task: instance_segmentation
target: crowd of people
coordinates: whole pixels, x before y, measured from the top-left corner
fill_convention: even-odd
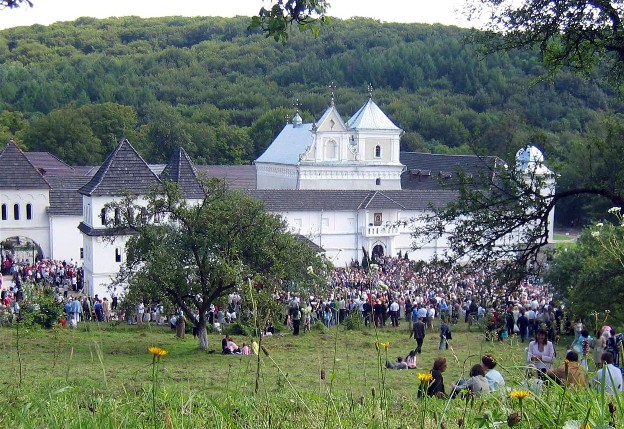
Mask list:
[[[479,324],[487,329],[492,339],[502,340],[515,334],[523,342],[528,341],[527,362],[540,376],[562,383],[581,386],[589,384],[585,374],[590,358],[599,372],[595,384],[607,384],[607,391],[622,390],[619,349],[623,338],[610,327],[603,327],[593,338],[580,320],[573,322],[565,318],[563,308],[554,304],[548,285],[535,276],[527,277],[514,292],[501,299],[500,287],[487,270],[462,270],[442,264],[415,262],[404,258],[378,257],[367,269],[354,262],[348,267],[334,269],[328,276],[327,284],[315,295],[284,291],[274,297],[285,305],[283,324],[295,335],[308,331],[318,321],[328,327],[343,323],[350,317],[359,318],[365,326],[398,328],[403,323],[416,343],[415,348],[386,367],[393,369],[412,369],[416,367],[416,356],[421,353],[425,337],[429,335],[439,335],[439,350],[448,348],[452,338],[452,326],[460,321]],[[121,309],[116,290],[111,291],[111,299],[87,296],[81,293],[82,269],[73,261],[38,260],[34,262],[13,260],[7,256],[2,262],[2,273],[12,278],[11,285],[1,285],[0,313],[19,313],[19,302],[24,299],[23,283],[28,282],[53,289],[58,302],[63,303],[66,323],[75,328],[82,320],[108,321],[116,319],[125,320],[130,324],[153,323],[160,325],[170,324],[174,330],[187,320],[179,310],[167,315],[160,300],[149,304],[141,302],[134,307]],[[484,355],[481,364],[471,367],[468,378],[451,384],[451,392],[468,390],[479,395],[499,389],[505,382],[492,355]],[[211,305],[207,315],[208,323],[216,330],[241,318],[242,299],[238,293],[232,292],[223,306]],[[445,358],[438,358],[434,362],[431,372],[433,379],[427,392],[434,396],[446,395],[442,375],[446,367]],[[574,340],[566,356],[565,365],[554,368],[555,346],[560,334],[574,334]],[[228,334],[222,340],[223,354],[248,354],[250,349],[246,343],[240,349]],[[272,335],[276,331],[270,320],[263,334]]]

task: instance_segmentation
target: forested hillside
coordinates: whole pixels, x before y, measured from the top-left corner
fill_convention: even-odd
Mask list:
[[[353,113],[366,101],[368,82],[373,83],[375,100],[406,133],[402,139],[403,150],[462,153],[477,151],[506,158],[528,142],[541,148],[554,169],[571,168],[564,155],[580,148],[606,120],[623,109],[618,99],[605,89],[564,72],[553,83],[538,80],[543,71],[537,55],[521,52],[483,57],[465,40],[470,31],[452,27],[411,24],[382,24],[371,19],[336,20],[315,39],[307,32],[293,31],[286,46],[247,30],[250,18],[147,18],[127,17],[101,20],[88,18],[46,26],[21,27],[0,31],[0,142],[13,138],[29,150],[50,151],[72,164],[98,164],[123,135],[151,162],[164,162],[176,146],[183,145],[196,162],[211,164],[249,163],[258,156],[283,126],[286,117],[293,114],[295,100],[299,98],[304,122],[318,118],[330,102],[329,83],[336,82],[336,106],[345,117]]]

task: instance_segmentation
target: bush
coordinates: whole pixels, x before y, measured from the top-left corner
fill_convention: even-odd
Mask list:
[[[329,331],[329,329],[325,326],[323,322],[319,321],[318,321],[312,326],[311,330],[322,333],[328,333]]]
[[[364,321],[361,316],[359,311],[352,311],[348,316],[343,322],[343,326],[344,326],[346,330],[361,330],[364,326]]]
[[[28,327],[35,327],[37,326],[49,329],[59,323],[64,313],[63,304],[56,302],[52,289],[45,289],[33,295],[29,302],[21,302],[20,317],[23,324]]]
[[[232,323],[234,324],[225,325],[223,332],[225,334],[241,336],[249,337],[253,337],[254,328],[243,324],[239,322]]]

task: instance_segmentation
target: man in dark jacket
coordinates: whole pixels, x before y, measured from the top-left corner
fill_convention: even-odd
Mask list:
[[[412,330],[410,334],[410,338],[414,337],[416,339],[417,345],[416,349],[416,353],[421,354],[422,345],[424,341],[426,328],[426,324],[419,318],[413,325]]]

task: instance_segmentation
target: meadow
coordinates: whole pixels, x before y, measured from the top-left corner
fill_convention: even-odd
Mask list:
[[[81,323],[76,330],[58,326],[50,330],[18,328],[14,325],[0,327],[0,366],[2,370],[2,392],[0,396],[0,421],[4,428],[197,428],[209,426],[217,428],[457,428],[503,427],[550,428],[606,427],[622,423],[621,400],[591,389],[572,390],[553,385],[522,399],[512,397],[511,391],[530,390],[526,379],[525,346],[516,337],[503,341],[486,341],[483,333],[460,322],[454,326],[450,350],[438,350],[438,331],[429,332],[415,370],[392,370],[383,368],[386,360],[395,361],[397,356],[405,356],[415,345],[405,322],[399,327],[346,329],[342,326],[329,329],[319,326],[299,336],[284,333],[262,338],[262,349],[258,355],[224,355],[220,353],[222,335],[210,333],[210,352],[200,350],[191,334],[180,340],[168,327],[144,325],[134,326],[112,323]],[[477,398],[438,399],[418,397],[419,374],[430,370],[434,357],[445,356],[449,367],[444,375],[447,392],[454,381],[467,376],[469,369],[485,353],[493,354],[507,383],[507,390]],[[571,339],[564,337],[558,349],[558,366]],[[153,346],[166,350],[166,356],[155,356],[147,350]],[[233,336],[238,345],[254,340],[240,336]]]

